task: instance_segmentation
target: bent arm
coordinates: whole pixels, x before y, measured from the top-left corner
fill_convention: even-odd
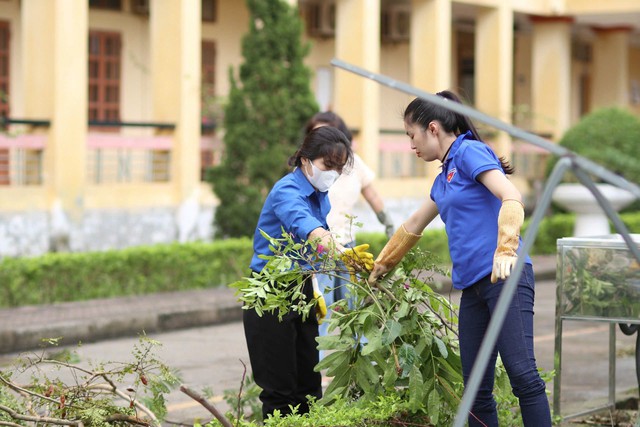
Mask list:
[[[419,240],[425,227],[433,220],[438,213],[436,204],[429,198],[423,203],[419,209],[415,211],[393,235],[384,247],[375,261],[373,269],[368,279],[369,283],[373,283],[396,266],[406,254]]]
[[[426,227],[438,214],[438,210],[436,204],[431,198],[427,198],[423,203],[404,223],[405,229],[409,232],[415,234],[421,234]]]
[[[478,176],[477,180],[482,184],[493,194],[502,201],[509,200],[515,200],[522,203],[522,197],[520,192],[510,180],[501,171],[494,169],[482,173]]]
[[[483,173],[478,176],[478,180],[498,198],[501,200],[502,204],[497,218],[498,232],[496,249],[494,254],[491,278],[491,282],[495,283],[499,280],[506,280],[510,275],[517,261],[518,254],[520,230],[524,220],[524,207],[521,200],[521,194],[511,182],[498,170],[492,170]]]
[[[376,190],[372,184],[369,184],[361,189],[361,193],[374,212],[375,214],[384,210],[384,204],[383,200]]]

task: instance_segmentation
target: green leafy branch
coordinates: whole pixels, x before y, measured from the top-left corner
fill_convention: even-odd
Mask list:
[[[47,424],[106,427],[116,423],[121,423],[145,426],[160,426],[166,411],[164,395],[179,383],[177,375],[153,355],[153,351],[160,343],[143,336],[133,350],[134,361],[126,363],[102,363],[86,368],[77,364],[77,354],[67,351],[63,352],[56,358],[47,357],[44,352],[25,355],[18,360],[14,369],[0,371],[0,423],[6,425]]]
[[[367,272],[355,272],[344,287],[352,302],[341,300],[332,305],[333,313],[328,321],[330,335],[318,338],[319,348],[329,353],[315,369],[326,370],[326,376],[333,378],[319,404],[328,405],[342,399],[377,399],[380,394],[397,393],[407,400],[412,411],[426,413],[435,425],[453,417],[462,395],[462,383],[457,334],[457,308],[447,299],[434,291],[429,284],[434,273],[447,274],[438,268],[435,258],[428,252],[417,249],[405,256],[400,265],[383,280],[373,285],[367,282]],[[315,300],[307,300],[302,290],[303,285],[309,274],[343,275],[344,269],[333,252],[324,250],[314,242],[299,243],[284,233],[279,239],[263,234],[268,241],[273,255],[263,257],[268,262],[262,271],[233,284],[245,309],[254,309],[260,314],[267,312],[277,313],[280,318],[290,312],[298,312],[307,317],[315,305]]]

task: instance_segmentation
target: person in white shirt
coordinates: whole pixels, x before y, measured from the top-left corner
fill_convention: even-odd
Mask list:
[[[378,219],[385,227],[385,233],[389,239],[395,232],[392,220],[385,210],[384,201],[373,186],[375,175],[374,171],[366,165],[362,159],[354,152],[353,166],[350,170],[343,173],[329,190],[329,197],[331,209],[327,217],[329,229],[336,240],[345,247],[352,247],[356,245],[355,238],[356,228],[352,225],[355,206],[361,194],[375,213]],[[336,301],[347,297],[345,286],[348,277],[339,277],[324,275],[317,275],[318,283],[320,290],[323,294],[328,307]],[[315,114],[307,123],[305,128],[306,134],[316,128],[323,126],[330,126],[338,129],[344,133],[348,140],[352,142],[353,136],[342,118],[334,112],[328,111]],[[323,322],[319,328],[319,336],[326,335],[328,327],[328,322]],[[331,314],[330,308],[327,317]]]

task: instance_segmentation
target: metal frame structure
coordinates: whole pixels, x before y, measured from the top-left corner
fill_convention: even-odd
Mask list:
[[[615,333],[617,324],[625,335],[630,335],[636,333],[640,324],[640,318],[635,318],[619,314],[613,315],[600,314],[596,316],[582,313],[568,313],[562,300],[567,295],[563,294],[564,258],[564,251],[568,248],[580,248],[618,250],[621,246],[617,240],[612,240],[612,236],[600,236],[602,237],[558,239],[558,252],[560,257],[557,282],[558,284],[556,305],[555,334],[554,367],[555,371],[553,397],[553,405],[554,413],[564,419],[568,419],[588,415],[602,410],[615,408],[616,356],[616,342]],[[566,415],[561,414],[562,350],[562,340],[563,324],[567,321],[609,322],[608,335],[609,335],[608,346],[609,350],[608,355],[608,398],[606,403],[593,408]],[[636,375],[640,376],[640,367],[638,363],[640,355],[640,335],[636,341]],[[639,236],[635,235],[635,245],[640,244]],[[640,377],[637,378],[640,387]]]
[[[584,157],[541,137],[487,115],[471,107],[451,101],[380,74],[371,72],[338,59],[332,59],[332,65],[396,90],[424,99],[435,104],[489,125],[527,143],[532,144],[560,157],[551,174],[532,215],[532,219],[524,239],[522,249],[523,253],[529,253],[532,248],[540,223],[551,203],[552,194],[562,179],[566,171],[571,170],[576,177],[594,196],[635,258],[640,264],[640,249],[635,246],[628,230],[613,207],[597,188],[590,175],[595,176],[608,183],[631,192],[636,198],[640,198],[640,187],[630,182]],[[501,329],[524,266],[524,257],[519,257],[511,275],[506,282],[480,349],[455,418],[453,427],[463,427],[476,397],[480,383]]]

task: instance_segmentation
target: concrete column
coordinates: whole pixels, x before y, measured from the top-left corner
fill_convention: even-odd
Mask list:
[[[410,77],[412,85],[431,93],[435,93],[445,89],[451,89],[452,75],[452,23],[451,0],[412,0],[410,51]],[[427,174],[430,183],[440,171],[440,166],[438,162],[430,162],[427,166]]]
[[[69,215],[73,221],[80,221],[83,212],[86,181],[86,148],[88,92],[88,2],[78,2],[74,0],[22,0],[21,11],[23,48],[24,116],[33,119],[47,119],[51,121],[45,150],[43,170],[48,174],[44,177],[49,207],[57,206]]]
[[[513,76],[513,15],[506,2],[501,2],[497,7],[478,8],[475,42],[476,47],[475,60],[475,106],[480,110],[505,122],[511,123]],[[496,153],[500,156],[510,157],[510,139],[508,135],[501,132],[491,141]]]
[[[566,17],[540,17],[536,16],[531,18],[533,24],[532,45],[532,114],[531,123],[534,131],[543,134],[550,134],[553,140],[558,140],[571,124],[571,65],[572,61],[571,44],[571,30],[573,19]]]
[[[199,185],[200,117],[201,49],[201,8],[193,6],[193,0],[152,0],[150,11],[151,51],[151,67],[153,102],[153,120],[161,122],[172,122],[176,124],[174,135],[174,144],[171,160],[171,179],[175,186],[175,201],[180,204],[195,194]]]
[[[446,89],[451,89],[451,65],[452,47],[451,0],[412,0],[410,51],[410,72],[411,84],[424,90],[433,93]]]
[[[628,27],[615,27],[607,28],[599,27],[594,29],[596,36],[593,46],[593,71],[591,109],[613,106],[628,107],[630,103],[629,96],[629,87],[630,83],[629,72],[629,35],[632,29]]]
[[[367,165],[377,172],[379,161],[379,115],[380,89],[379,84],[369,80],[338,69],[335,75],[334,97],[336,110],[344,119],[348,126],[359,129],[357,137],[358,145],[356,149]],[[366,69],[373,72],[379,72],[380,66],[380,0],[336,0],[336,57],[340,59]]]

